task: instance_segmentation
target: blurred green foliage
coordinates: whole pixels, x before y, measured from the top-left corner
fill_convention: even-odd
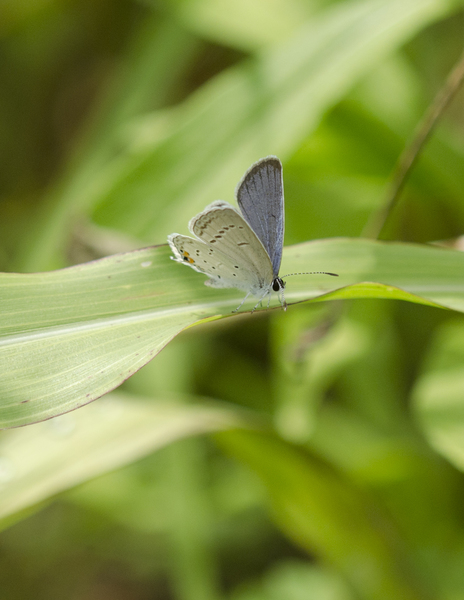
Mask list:
[[[222,320],[183,333],[118,391],[128,408],[141,402],[138,423],[153,411],[160,424],[156,439],[146,438],[115,404],[117,428],[101,400],[66,417],[1,435],[0,442],[0,486],[4,505],[12,498],[0,539],[0,597],[10,599],[253,600],[464,600],[464,317],[422,305],[378,300],[296,306],[287,311]],[[463,48],[464,2],[457,0],[138,0],[3,0],[0,5],[0,266],[3,271],[46,270],[145,245],[165,243],[167,234],[185,227],[189,218],[215,198],[231,199],[235,184],[250,163],[270,153],[283,160],[286,195],[286,245],[326,236],[360,236],[369,217],[382,204],[393,164]],[[443,118],[416,167],[389,225],[389,239],[424,243],[458,237],[464,229],[464,91],[460,92]],[[212,422],[206,399],[226,402],[224,426]],[[15,457],[31,471],[15,489]],[[237,408],[243,409],[258,428],[241,427]],[[230,431],[180,440],[188,435],[232,427]],[[82,484],[50,501],[55,493],[83,480]]]

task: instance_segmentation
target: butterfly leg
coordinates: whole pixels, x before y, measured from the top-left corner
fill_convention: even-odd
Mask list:
[[[232,311],[232,313],[236,313],[243,305],[249,296],[250,296],[251,292],[248,292],[242,301],[236,309]]]
[[[268,293],[268,298],[267,309],[269,309],[270,305],[271,295],[272,294]]]
[[[261,305],[262,307],[262,299],[260,299],[254,307],[251,312],[252,315],[258,307],[259,306]]]
[[[254,307],[251,312],[252,313],[256,310],[258,306],[261,306],[262,308],[262,304],[263,300],[268,293],[267,290],[260,298],[256,305]],[[266,308],[269,308],[269,304],[268,302],[268,307]]]

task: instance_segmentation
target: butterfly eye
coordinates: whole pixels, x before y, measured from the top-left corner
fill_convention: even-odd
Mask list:
[[[281,278],[277,277],[273,280],[272,287],[273,291],[278,292],[284,289],[285,289],[285,283]]]

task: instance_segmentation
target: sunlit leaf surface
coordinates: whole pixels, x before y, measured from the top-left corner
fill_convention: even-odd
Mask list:
[[[43,420],[79,407],[115,388],[150,360],[178,333],[190,325],[208,319],[229,316],[244,296],[239,290],[215,290],[203,285],[205,276],[169,260],[170,252],[167,247],[152,247],[54,272],[31,274],[3,274],[0,279],[2,289],[0,355],[2,370],[1,422],[4,428]],[[464,264],[464,256],[461,252],[403,244],[380,243],[364,240],[335,239],[285,248],[282,274],[312,270],[325,270],[338,273],[338,278],[321,275],[304,275],[287,278],[286,298],[289,303],[320,298],[326,294],[331,298],[377,297],[435,304],[460,311],[464,310],[464,284],[459,283]],[[256,301],[250,298],[241,310],[251,310]],[[281,306],[276,296],[271,306]]]

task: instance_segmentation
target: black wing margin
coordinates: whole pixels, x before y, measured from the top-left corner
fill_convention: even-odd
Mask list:
[[[272,264],[274,277],[278,275],[281,263],[284,232],[284,203],[282,169],[281,161],[275,156],[268,156],[254,163],[245,174],[237,186],[236,193],[237,202],[244,217],[264,246],[269,255]]]

